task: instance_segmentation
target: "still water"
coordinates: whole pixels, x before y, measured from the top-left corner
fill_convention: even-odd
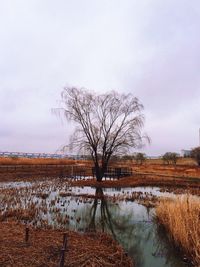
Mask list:
[[[68,218],[64,226],[65,228],[82,232],[91,231],[101,231],[106,232],[112,235],[114,239],[120,243],[128,254],[134,261],[136,267],[184,267],[188,266],[181,260],[180,256],[168,241],[163,231],[158,228],[154,219],[155,213],[154,208],[148,208],[133,201],[117,200],[118,196],[135,192],[141,192],[144,194],[149,194],[159,196],[170,197],[174,194],[160,192],[158,187],[115,188],[106,188],[104,189],[88,187],[74,187],[70,188],[63,186],[58,189],[55,187],[45,187],[41,184],[42,192],[47,192],[47,197],[42,199],[32,189],[28,197],[27,193],[31,187],[31,183],[27,184],[19,183],[0,184],[0,188],[10,188],[14,187],[23,190],[23,187],[26,187],[26,194],[24,198],[25,203],[27,203],[27,198],[38,206],[43,205],[45,212],[42,211],[38,214],[52,226],[58,227],[60,218]],[[81,194],[96,195],[96,198],[84,197],[77,196]],[[68,191],[73,195],[63,195],[59,193]],[[116,196],[116,200],[114,201],[106,196]],[[23,202],[23,197],[20,197],[20,201]]]
[[[154,220],[154,209],[145,207],[135,202],[125,201],[119,201],[114,203],[103,197],[100,199],[96,199],[90,200],[90,203],[80,202],[76,197],[72,197],[68,205],[68,214],[77,219],[72,219],[69,224],[69,229],[80,231],[87,231],[91,230],[108,232],[122,245],[130,257],[132,257],[135,262],[136,267],[184,267],[186,266],[178,254],[168,241],[163,232],[159,230]],[[108,188],[104,190],[104,195],[108,194],[120,194],[120,192],[124,192],[129,189],[109,189]],[[142,189],[144,193],[147,192],[155,192],[159,189],[151,188],[134,188],[138,191]],[[89,192],[95,190],[92,188],[87,188]],[[74,190],[78,190],[82,190],[77,188]]]

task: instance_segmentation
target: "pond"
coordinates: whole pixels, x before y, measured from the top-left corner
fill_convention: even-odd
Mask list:
[[[101,231],[110,233],[124,248],[128,255],[133,258],[137,267],[183,267],[187,266],[173,248],[162,231],[159,229],[154,221],[154,208],[146,207],[134,201],[129,201],[125,198],[120,198],[120,196],[127,196],[135,192],[140,194],[139,197],[144,196],[161,196],[168,197],[174,195],[171,193],[160,192],[158,187],[113,188],[73,187],[68,186],[67,184],[56,181],[35,183],[31,184],[21,183],[0,184],[0,200],[1,198],[0,210],[3,212],[7,210],[24,208],[31,209],[36,211],[31,219],[29,218],[27,222],[34,225],[38,225],[44,222],[55,227],[61,227],[82,232],[89,231]],[[11,198],[7,197],[7,204],[3,203],[4,195],[3,187],[7,196],[12,190]],[[15,199],[12,195],[16,195]]]

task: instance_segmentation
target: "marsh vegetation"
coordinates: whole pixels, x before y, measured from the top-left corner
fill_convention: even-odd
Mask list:
[[[186,195],[172,200],[173,199],[162,201],[160,203],[156,209],[156,213],[158,221],[165,229],[168,236],[174,243],[176,247],[184,253],[192,262],[196,266],[200,266],[200,202],[199,198],[190,195]]]
[[[154,219],[156,215],[161,219],[160,212],[155,214],[155,207],[160,211],[163,203],[170,203],[169,198],[176,199],[176,195],[158,187],[125,187],[107,188],[84,186],[80,187],[74,186],[66,179],[60,179],[47,179],[39,181],[28,182],[19,182],[1,183],[0,194],[0,217],[1,223],[10,222],[18,222],[28,226],[34,229],[45,229],[48,231],[74,231],[82,233],[105,233],[111,235],[113,239],[122,246],[135,263],[136,266],[143,267],[149,267],[149,263],[156,267],[175,267],[186,266],[182,259],[184,254],[178,253],[171,249],[173,242],[169,241],[157,227],[161,224],[165,225],[169,223],[160,220],[158,224]],[[189,253],[187,252],[188,262],[192,261]],[[177,246],[182,246],[181,244],[173,243]],[[102,266],[98,264],[94,266]]]

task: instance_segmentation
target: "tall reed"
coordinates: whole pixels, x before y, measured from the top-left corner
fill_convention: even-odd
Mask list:
[[[197,198],[187,195],[189,196],[184,196],[177,198],[173,200],[164,200],[160,202],[156,209],[156,215],[159,223],[164,226],[169,236],[173,241],[177,247],[178,247],[185,253],[187,257],[191,259],[195,266],[200,267],[200,200]]]

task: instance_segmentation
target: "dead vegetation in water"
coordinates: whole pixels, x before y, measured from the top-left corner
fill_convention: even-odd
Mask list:
[[[63,231],[49,229],[47,230],[30,228],[29,235],[29,240],[27,244],[24,239],[25,231],[25,226],[14,222],[4,222],[0,224],[0,267],[55,267],[59,266],[60,255],[63,239]],[[103,233],[92,233],[82,234],[71,231],[67,231],[67,250],[65,256],[65,267],[82,267],[87,266],[106,267],[123,266],[132,267],[133,263],[123,250],[121,246],[109,236]]]
[[[52,227],[50,221],[53,221],[57,228],[63,228],[68,226],[69,220],[76,220],[76,217],[67,216],[68,206],[70,199],[65,198],[67,194],[70,195],[70,191],[68,194],[69,184],[61,182],[60,179],[53,179],[55,180],[48,181],[36,182],[28,185],[28,186],[21,184],[20,187],[4,187],[0,188],[0,221],[13,220],[26,223],[35,227],[40,227],[47,228]],[[61,195],[58,195],[60,191]]]
[[[117,203],[120,201],[134,201],[147,207],[154,207],[158,200],[158,197],[154,196],[152,193],[142,192],[123,191],[112,195],[103,194],[89,193],[85,193],[81,192],[80,188],[73,190],[72,189],[67,181],[64,182],[59,179],[45,181],[32,183],[27,186],[22,183],[20,187],[4,187],[0,188],[0,221],[11,220],[27,223],[35,227],[50,228],[48,227],[64,228],[68,227],[69,223],[75,223],[79,227],[80,218],[75,209],[75,212],[71,212],[70,202],[74,203],[78,207],[80,203],[92,205],[94,199],[103,199],[107,200],[111,203]]]
[[[117,203],[120,201],[126,201],[135,202],[144,206],[148,208],[151,208],[156,206],[159,200],[159,197],[156,196],[151,193],[144,192],[138,191],[140,192],[130,192],[122,193],[111,195],[101,195],[81,194],[76,194],[72,193],[71,196],[77,197],[87,203],[91,203],[90,199],[102,199],[109,200],[109,202],[113,203]]]
[[[200,200],[191,196],[185,196],[185,197],[174,199],[176,200],[165,200],[160,203],[156,209],[156,215],[159,223],[164,226],[168,235],[170,239],[172,239],[175,245],[185,253],[187,257],[191,259],[195,266],[200,267]]]
[[[161,188],[160,191],[161,192],[165,192],[177,194],[189,194],[193,195],[200,196],[200,188],[196,187],[198,188],[190,188],[192,187],[186,188],[181,188],[173,187],[174,186],[166,188],[165,187]]]
[[[112,187],[127,187],[148,186],[156,186],[161,187],[163,191],[178,192],[179,188],[181,193],[188,193],[193,194],[200,195],[200,179],[194,180],[183,178],[163,177],[159,177],[152,175],[134,175],[136,176],[126,177],[122,178],[118,180],[104,180],[100,183],[93,179],[73,181],[71,183],[72,186],[84,186],[103,187],[107,188]]]

